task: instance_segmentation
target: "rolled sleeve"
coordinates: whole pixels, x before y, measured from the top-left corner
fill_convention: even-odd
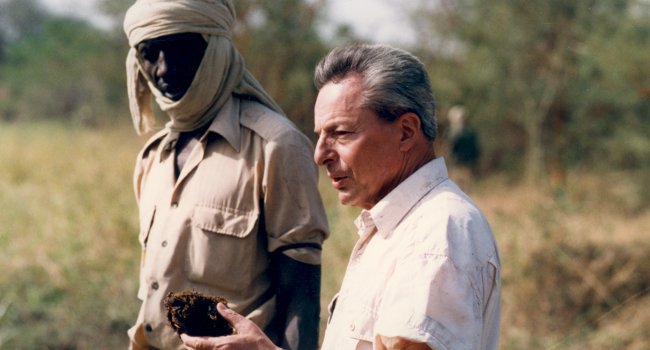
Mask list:
[[[375,330],[377,334],[390,337],[400,337],[416,342],[425,343],[436,349],[474,349],[479,347],[481,334],[481,317],[475,292],[468,274],[457,268],[448,257],[435,255],[421,255],[414,257],[409,257],[399,264],[387,285]]]

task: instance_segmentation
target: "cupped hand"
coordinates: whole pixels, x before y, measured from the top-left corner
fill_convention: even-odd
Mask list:
[[[218,312],[232,325],[237,334],[218,337],[206,337],[202,336],[198,337],[181,334],[181,338],[185,346],[194,350],[249,350],[253,349],[262,350],[282,350],[276,346],[272,342],[256,324],[243,316],[228,308],[220,302],[217,306]]]

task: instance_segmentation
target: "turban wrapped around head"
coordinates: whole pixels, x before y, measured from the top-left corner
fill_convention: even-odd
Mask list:
[[[174,131],[191,131],[208,123],[233,93],[251,97],[281,114],[280,108],[246,69],[243,59],[230,40],[235,18],[235,10],[231,0],[138,0],[127,11],[124,22],[124,28],[131,48],[127,57],[127,85],[131,113],[136,131],[140,134],[152,130],[154,119],[151,103],[152,93],[162,111],[166,112],[171,119],[167,126]],[[191,85],[185,95],[177,102],[166,97],[156,88],[152,78],[145,73],[138,58],[136,47],[142,41],[172,34],[189,32],[202,34],[207,40],[207,47],[202,61]]]

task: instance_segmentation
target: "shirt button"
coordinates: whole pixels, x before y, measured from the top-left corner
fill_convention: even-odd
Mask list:
[[[350,330],[353,331],[355,330],[355,325],[354,324],[350,324]]]
[[[157,290],[159,288],[159,284],[157,282],[153,282],[151,286],[152,289]]]
[[[152,332],[152,330],[153,330],[151,325],[150,324],[146,324],[145,327],[144,326],[146,332]]]
[[[162,247],[166,247],[167,245],[167,241],[163,241],[162,243]]]

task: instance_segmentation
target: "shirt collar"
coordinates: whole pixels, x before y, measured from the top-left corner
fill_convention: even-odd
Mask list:
[[[220,135],[238,152],[240,151],[241,143],[240,112],[240,99],[231,96],[221,109],[219,111],[213,120],[208,130],[216,133]]]
[[[240,115],[240,100],[235,97],[231,97],[227,101],[219,110],[209,126],[208,131],[216,133],[220,135],[238,152],[240,151],[241,142]],[[174,147],[179,135],[179,132],[172,132],[168,129],[165,129],[159,137],[165,136],[161,143],[164,150],[167,151]]]
[[[369,210],[363,209],[358,217],[354,221],[354,223],[357,228],[357,232],[361,238],[370,233],[376,226]]]
[[[365,227],[372,224],[377,227],[377,233],[383,237],[388,238],[397,226],[413,207],[418,202],[428,193],[439,184],[448,179],[448,173],[443,157],[433,160],[421,167],[403,181],[394,189],[369,210],[363,210],[361,214],[355,222],[359,228],[359,232],[363,232],[360,226]]]

